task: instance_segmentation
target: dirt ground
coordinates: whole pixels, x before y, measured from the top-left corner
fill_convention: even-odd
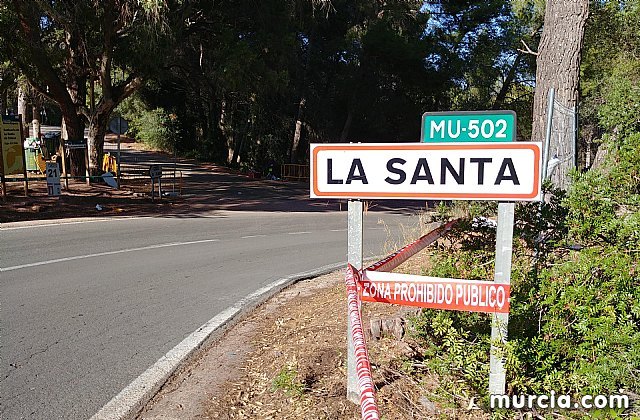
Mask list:
[[[360,419],[359,407],[346,399],[346,296],[343,272],[336,272],[296,284],[268,301],[229,331],[223,338],[202,351],[198,357],[174,376],[138,416],[138,420],[180,419]],[[438,377],[427,374],[419,381],[403,372],[403,364],[411,363],[415,344],[407,337],[394,337],[389,333],[378,339],[368,336],[367,341],[381,414],[383,419],[488,418],[481,412],[438,403]],[[365,328],[375,319],[404,320],[412,314],[400,306],[365,303],[362,310]],[[412,261],[399,268],[402,272],[417,272],[421,262]]]
[[[60,219],[65,218],[88,217],[129,216],[163,213],[169,211],[175,206],[180,204],[181,199],[173,197],[169,200],[159,200],[151,201],[149,193],[151,188],[149,180],[141,177],[127,177],[122,179],[122,189],[109,188],[104,182],[93,180],[90,186],[81,180],[69,180],[69,189],[64,189],[64,180],[62,194],[56,198],[48,196],[46,181],[44,175],[35,173],[28,173],[28,193],[25,197],[24,182],[6,182],[6,196],[0,199],[0,223],[24,221]],[[131,152],[144,152],[145,148],[124,138],[122,149]],[[115,142],[113,135],[108,135],[106,142]]]

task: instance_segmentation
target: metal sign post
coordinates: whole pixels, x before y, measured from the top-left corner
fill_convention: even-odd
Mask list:
[[[510,285],[511,274],[514,213],[515,203],[499,203],[498,208],[498,216],[496,242],[496,251],[494,283]],[[492,318],[490,363],[489,394],[493,395],[497,394],[501,395],[505,393],[506,375],[504,361],[500,347],[505,344],[507,339],[508,323],[509,314],[508,313],[493,313]]]
[[[152,181],[151,188],[151,193],[152,201],[154,201],[155,193],[154,189],[155,187],[155,183],[156,179],[158,180],[159,198],[161,198],[162,192],[161,187],[162,167],[159,165],[151,165],[149,168],[149,175]]]
[[[348,263],[358,270],[362,270],[363,266],[363,203],[359,200],[349,200],[348,205],[348,227],[347,231],[348,237]],[[347,366],[347,399],[357,404],[360,404],[360,390],[357,377],[355,351],[352,336],[350,332],[350,324],[347,327],[347,345],[348,349]]]
[[[116,116],[111,120],[109,124],[109,128],[111,132],[117,134],[117,162],[116,160],[117,168],[117,188],[120,189],[121,169],[121,140],[120,136],[126,133],[128,129],[128,121],[120,116]]]
[[[348,262],[359,272],[357,278],[360,300],[444,309],[492,313],[489,390],[491,394],[504,394],[506,382],[503,349],[507,339],[515,201],[537,201],[541,200],[542,144],[537,142],[517,142],[517,117],[513,111],[471,111],[463,112],[424,113],[420,143],[332,144],[310,144],[310,197],[348,199]],[[362,271],[363,210],[361,202],[353,199],[410,199],[499,201],[494,281],[433,278]],[[347,399],[359,403],[356,369],[356,357],[351,334],[348,334],[347,379]]]

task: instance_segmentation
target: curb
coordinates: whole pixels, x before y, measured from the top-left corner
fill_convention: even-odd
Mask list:
[[[21,221],[0,223],[0,230],[11,230],[46,227],[77,224],[92,223],[106,222],[151,217],[153,216],[97,216],[95,217],[79,217],[71,218],[49,219],[45,219]]]
[[[244,318],[248,314],[267,300],[289,286],[299,281],[308,279],[332,272],[345,266],[345,261],[320,267],[316,269],[294,274],[275,281],[257,290],[221,312],[209,320],[163,356],[93,415],[90,420],[122,420],[134,418],[139,412],[155,395],[171,376],[182,366],[188,362],[214,340],[218,338]]]

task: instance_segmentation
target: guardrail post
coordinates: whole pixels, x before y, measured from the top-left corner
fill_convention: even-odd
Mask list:
[[[496,242],[495,275],[494,279],[495,283],[506,284],[510,284],[512,259],[512,252],[514,217],[514,203],[499,203],[498,208],[498,216]],[[501,355],[502,351],[499,347],[500,343],[506,343],[508,327],[508,313],[493,313],[492,318],[490,361],[489,395],[504,394],[506,382],[506,373],[504,365],[504,357]]]
[[[362,270],[363,262],[363,203],[358,200],[349,200],[348,205],[348,227],[347,231],[348,237],[348,263],[358,270]],[[356,362],[355,351],[351,334],[351,326],[347,324],[347,399],[357,404],[360,404],[360,395],[356,367]],[[350,324],[350,317],[347,315],[348,324]]]

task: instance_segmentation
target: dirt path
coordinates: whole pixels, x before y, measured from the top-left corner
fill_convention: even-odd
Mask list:
[[[322,212],[346,209],[346,202],[334,200],[310,200],[309,195],[309,186],[307,182],[275,181],[254,178],[223,166],[200,162],[190,159],[178,158],[175,163],[171,155],[145,150],[136,143],[124,142],[122,146],[122,187],[119,191],[97,180],[88,187],[82,180],[71,180],[68,188],[58,197],[48,197],[45,179],[40,175],[30,174],[29,197],[24,197],[23,182],[7,182],[7,201],[0,200],[0,223],[80,217],[159,215],[170,214],[183,217],[197,217],[221,210],[258,211],[291,211]],[[370,203],[368,209],[372,211],[391,211],[399,213],[410,213],[426,204],[420,201],[412,202],[381,201]],[[151,200],[151,181],[147,174],[150,164],[160,164],[163,168],[163,191],[170,193],[162,199]],[[112,153],[115,145],[107,143]],[[109,137],[107,142],[113,142],[115,138]],[[174,184],[174,167],[176,175]]]

